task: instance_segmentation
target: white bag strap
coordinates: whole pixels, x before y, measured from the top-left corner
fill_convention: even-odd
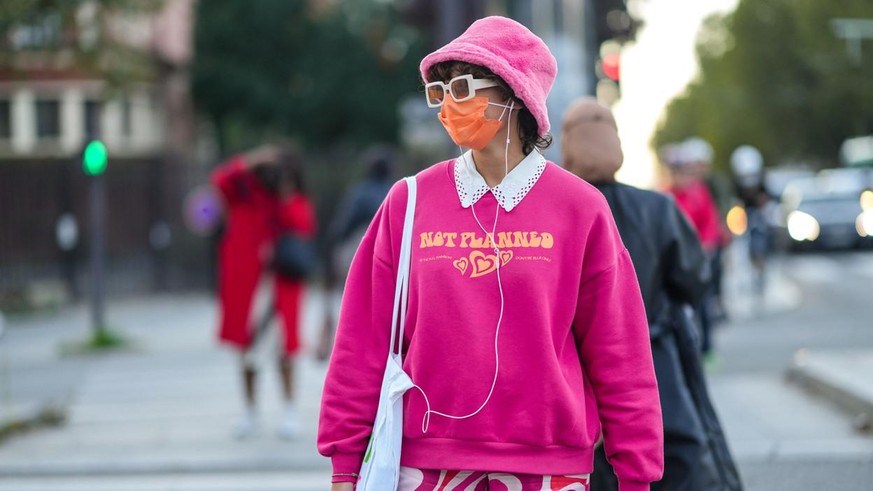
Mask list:
[[[401,243],[393,310],[391,338],[390,347],[391,353],[402,359],[401,353],[406,319],[411,256],[412,232],[417,191],[415,176],[405,178],[408,189],[408,197]],[[398,341],[398,321],[399,323],[399,344]],[[395,342],[397,347],[395,352]]]

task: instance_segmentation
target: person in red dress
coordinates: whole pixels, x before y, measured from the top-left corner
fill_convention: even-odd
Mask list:
[[[257,430],[256,395],[256,365],[249,355],[258,332],[252,325],[254,297],[264,274],[272,273],[270,265],[274,245],[281,232],[292,232],[304,238],[310,237],[315,233],[316,223],[313,207],[305,192],[300,156],[291,149],[277,146],[265,146],[231,158],[214,171],[211,181],[222,197],[225,205],[225,227],[219,248],[219,293],[220,313],[219,340],[240,352],[246,408],[235,428],[236,437],[252,436]],[[278,359],[286,408],[279,430],[281,436],[291,438],[298,433],[297,411],[294,404],[293,359],[300,347],[298,328],[304,281],[275,274],[272,279],[274,300],[267,315],[278,314],[283,334],[282,353]]]

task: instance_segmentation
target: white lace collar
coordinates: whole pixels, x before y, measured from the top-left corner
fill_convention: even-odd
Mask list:
[[[517,206],[537,181],[545,169],[546,163],[545,158],[535,150],[528,154],[500,183],[491,189],[473,164],[472,151],[468,151],[455,160],[454,175],[458,196],[463,207],[468,208],[479,200],[486,192],[490,191],[504,210],[509,212]]]

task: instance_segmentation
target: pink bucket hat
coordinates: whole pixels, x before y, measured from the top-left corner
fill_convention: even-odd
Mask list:
[[[427,72],[435,64],[446,61],[461,61],[486,67],[506,82],[518,98],[522,100],[537,122],[538,126],[539,136],[544,136],[550,128],[546,105],[546,99],[557,74],[557,62],[544,42],[523,25],[511,19],[498,16],[491,16],[476,21],[460,36],[424,58],[420,64],[420,70],[423,80],[428,83]]]

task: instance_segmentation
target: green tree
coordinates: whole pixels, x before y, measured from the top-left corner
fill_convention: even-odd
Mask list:
[[[25,78],[30,74],[28,67],[33,65],[50,66],[59,70],[71,70],[100,79],[107,83],[107,98],[115,91],[133,83],[151,80],[155,72],[154,60],[148,51],[127,42],[119,34],[118,23],[127,20],[144,20],[144,16],[159,10],[163,0],[4,0],[0,5],[0,34],[4,40],[0,55],[0,67],[14,77]]]
[[[836,165],[839,146],[847,137],[873,132],[873,85],[866,81],[873,79],[873,43],[866,42],[863,62],[854,64],[849,58],[844,41],[836,37],[830,24],[833,18],[873,18],[873,5],[867,0],[741,0],[733,14],[712,16],[705,22],[698,39],[697,50],[700,72],[682,95],[671,101],[651,143],[656,147],[694,135],[701,136],[711,142],[716,152],[717,165],[725,166],[732,150],[743,144],[752,144],[760,149],[769,164],[794,161],[810,162],[822,167]]]
[[[295,137],[309,147],[345,143],[360,145],[375,141],[395,142],[398,136],[397,104],[402,97],[418,89],[417,63],[421,56],[422,43],[416,31],[404,25],[393,3],[367,0],[329,4],[299,0],[260,0],[256,2],[240,2],[236,0],[211,0],[198,3],[195,34],[195,58],[192,68],[192,90],[197,108],[215,124],[222,153],[240,149],[272,137]]]

